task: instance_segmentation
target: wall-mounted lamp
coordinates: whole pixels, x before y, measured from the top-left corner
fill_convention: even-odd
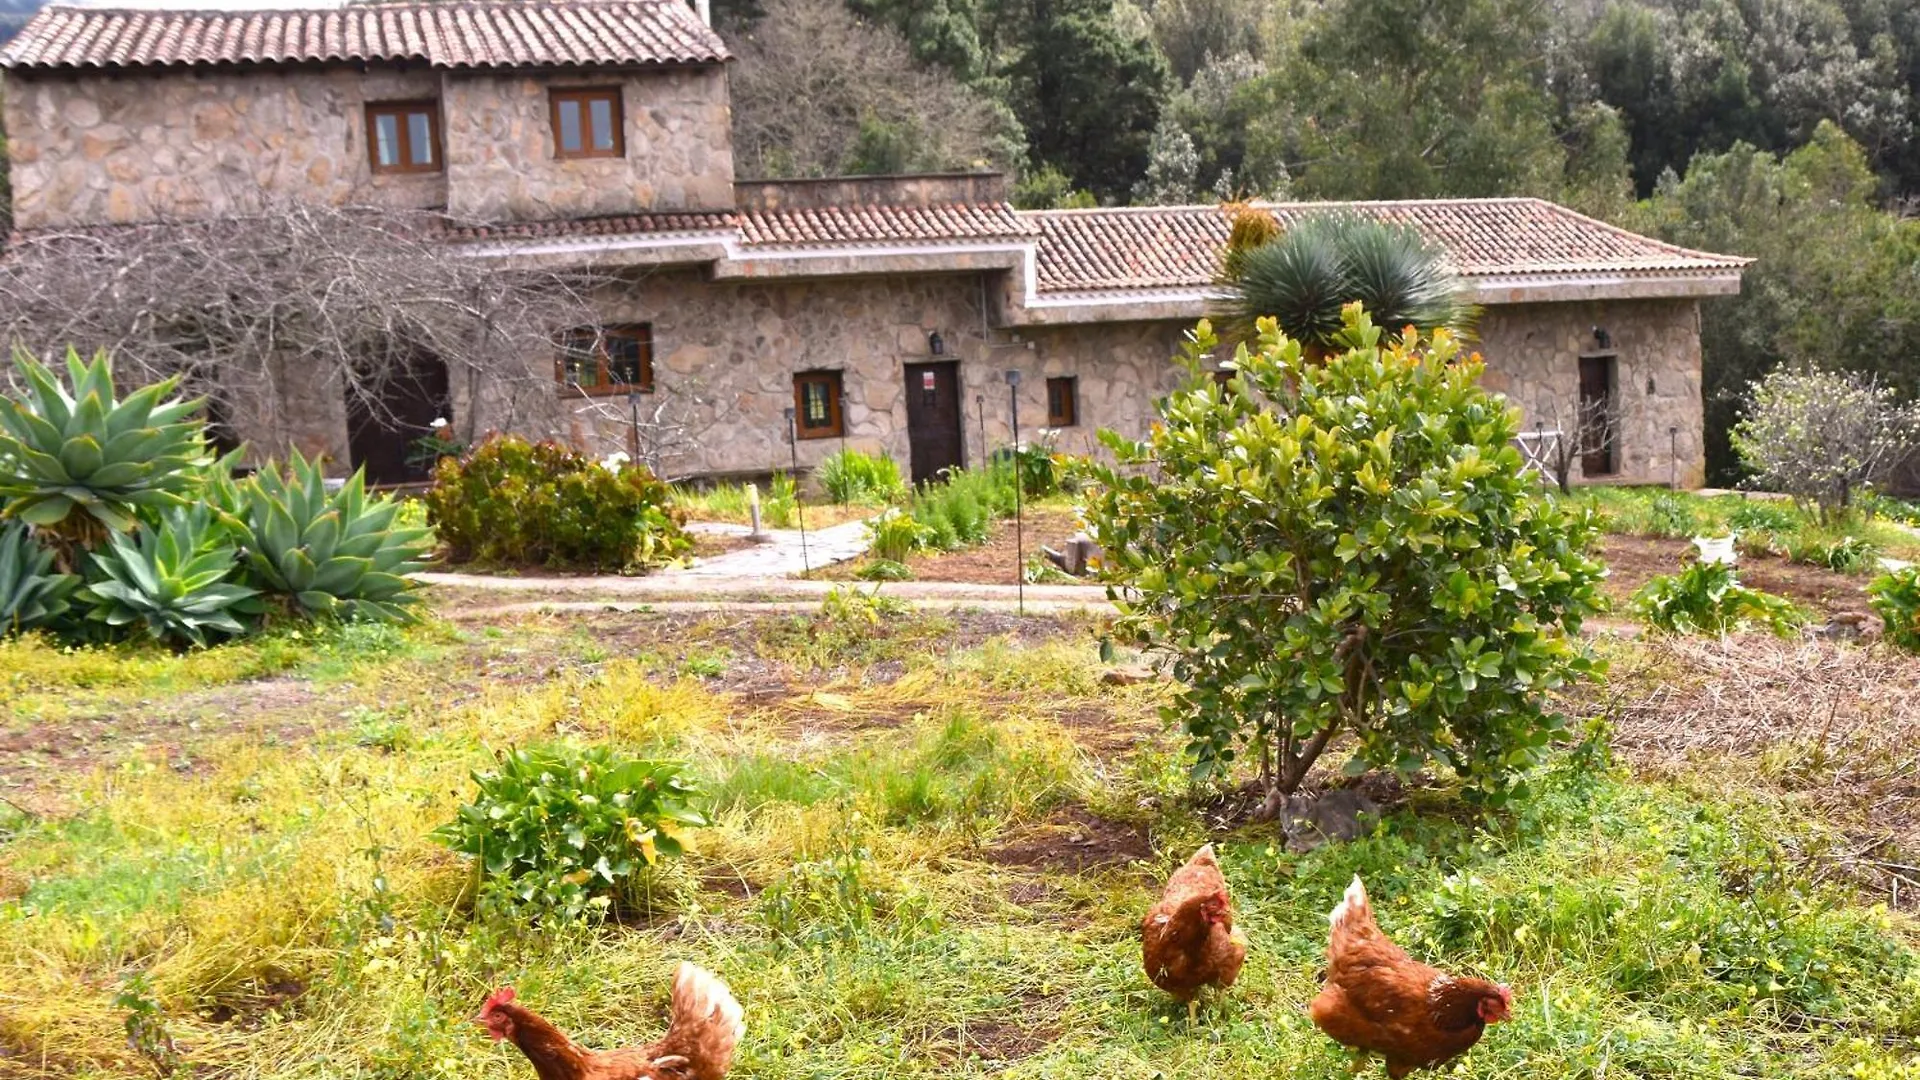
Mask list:
[[[944,340],[937,330],[929,334],[928,343],[930,354],[936,356],[940,356],[944,354]]]
[[[1612,348],[1612,341],[1609,333],[1604,327],[1594,326],[1592,331],[1595,342],[1600,349],[1608,349]]]

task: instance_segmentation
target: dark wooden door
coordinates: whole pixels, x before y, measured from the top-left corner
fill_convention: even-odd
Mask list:
[[[382,382],[376,405],[350,393],[347,399],[348,445],[353,467],[365,469],[368,483],[400,483],[426,479],[433,463],[411,453],[414,442],[432,433],[432,421],[440,417],[452,422],[448,370],[443,361],[430,355],[416,354]]]
[[[908,428],[911,456],[910,468],[912,481],[918,483],[937,478],[941,470],[963,466],[962,420],[957,361],[905,365]]]
[[[1582,474],[1589,477],[1609,475],[1617,471],[1615,417],[1613,394],[1615,357],[1608,355],[1579,357],[1579,391],[1580,407],[1576,431],[1581,451]]]

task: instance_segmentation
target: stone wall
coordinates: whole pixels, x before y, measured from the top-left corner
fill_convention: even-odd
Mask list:
[[[454,215],[483,220],[532,220],[656,210],[725,210],[733,207],[729,101],[724,67],[717,66],[605,74],[464,74],[449,77],[444,105],[449,147],[449,209]],[[621,86],[625,152],[622,158],[555,159],[548,90]]]
[[[730,118],[723,67],[616,73],[583,82],[581,76],[481,75],[398,68],[132,72],[64,74],[10,72],[4,104],[18,229],[242,215],[288,199],[401,208],[447,208],[457,215],[493,220],[545,218],[648,210],[727,209],[733,205]],[[364,107],[368,102],[440,99],[445,171],[429,174],[374,174],[368,156]],[[547,92],[550,86],[617,85],[623,88],[624,158],[555,160]]]
[[[276,197],[416,208],[444,205],[447,190],[444,175],[372,175],[365,140],[364,103],[438,97],[440,77],[427,71],[338,71],[184,72],[89,74],[80,77],[9,72],[5,108],[17,228],[201,218],[256,211]]]
[[[1052,434],[1054,445],[1068,452],[1093,452],[1102,426],[1139,438],[1153,418],[1153,401],[1179,385],[1174,358],[1188,323],[1163,321],[983,331],[983,275],[961,274],[782,282],[709,282],[693,271],[675,271],[639,278],[608,290],[598,303],[607,322],[650,322],[654,328],[656,389],[640,406],[697,431],[702,449],[668,463],[674,475],[756,475],[791,466],[783,410],[793,405],[792,374],[813,369],[841,369],[847,399],[847,445],[910,462],[903,364],[929,361],[928,334],[941,333],[945,358],[959,361],[966,461],[982,461],[983,447],[1004,447],[1010,438],[1008,368],[1021,370],[1020,411],[1022,439],[1035,439],[1046,425],[1046,378],[1077,376],[1079,424]],[[1481,321],[1479,348],[1489,361],[1486,382],[1550,429],[1555,410],[1578,399],[1578,353],[1592,346],[1592,327],[1606,327],[1618,356],[1617,391],[1621,402],[1620,469],[1608,482],[1667,483],[1669,427],[1676,427],[1681,484],[1703,484],[1698,342],[1693,301],[1616,303],[1547,304],[1489,308]],[[629,448],[629,408],[625,399],[566,399],[558,395],[515,407],[523,433],[561,439],[602,454]],[[799,441],[799,467],[809,470],[842,445],[838,438]],[[508,404],[482,393],[477,421],[481,428],[500,426]],[[456,413],[473,408],[460,397]]]
[[[1682,487],[1700,487],[1705,481],[1698,301],[1683,299],[1505,305],[1486,308],[1480,323],[1478,348],[1487,360],[1486,386],[1504,393],[1524,411],[1526,426],[1549,429],[1568,424],[1579,399],[1579,356],[1602,351],[1593,333],[1596,327],[1607,331],[1616,366],[1615,398],[1618,418],[1617,473],[1603,477],[1578,477],[1612,483],[1667,483],[1675,477]]]

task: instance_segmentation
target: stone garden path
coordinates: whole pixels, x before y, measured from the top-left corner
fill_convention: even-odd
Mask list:
[[[704,578],[781,578],[855,558],[865,553],[869,545],[869,536],[864,519],[803,533],[798,530],[772,529],[763,531],[770,538],[767,542],[700,561],[690,568],[665,571],[668,576]],[[712,522],[692,522],[687,527],[689,532],[742,537],[750,535],[749,526]]]

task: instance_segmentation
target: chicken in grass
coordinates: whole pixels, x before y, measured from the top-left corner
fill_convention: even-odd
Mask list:
[[[1416,961],[1386,937],[1377,926],[1364,885],[1357,876],[1332,914],[1325,985],[1308,1009],[1314,1024],[1334,1040],[1359,1052],[1356,1072],[1370,1053],[1383,1057],[1391,1080],[1399,1080],[1417,1069],[1439,1066],[1465,1052],[1480,1039],[1488,1025],[1510,1019],[1513,994],[1507,987],[1476,978],[1453,977]]]
[[[1148,912],[1142,923],[1142,951],[1144,967],[1154,985],[1187,1004],[1190,1023],[1196,1020],[1199,994],[1204,987],[1230,988],[1236,980],[1247,952],[1246,940],[1234,929],[1229,891],[1211,844],[1205,846],[1169,878],[1161,899]]]
[[[475,1020],[496,1040],[511,1040],[531,1062],[540,1080],[719,1080],[727,1074],[737,1044],[744,1032],[742,1010],[722,980],[694,964],[682,962],[676,971],[671,997],[671,1021],[663,1038],[646,1047],[601,1051],[585,1050],[536,1013],[515,1003],[515,991],[510,987],[497,988],[486,1000]]]

